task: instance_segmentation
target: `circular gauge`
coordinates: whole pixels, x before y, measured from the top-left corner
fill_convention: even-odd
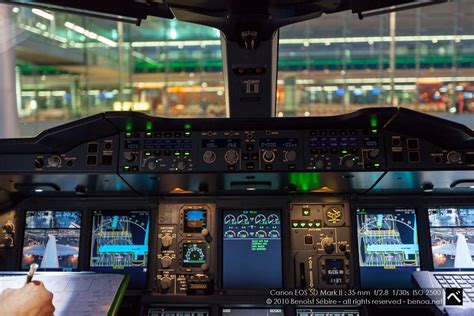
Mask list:
[[[271,224],[279,224],[280,219],[279,219],[278,215],[274,214],[272,214],[268,216],[268,223]]]
[[[200,246],[196,244],[193,244],[188,246],[184,255],[184,261],[187,262],[198,262],[196,263],[204,262],[206,258],[205,249],[204,251],[203,246]]]
[[[239,231],[237,235],[238,235],[239,238],[247,238],[249,237],[249,233],[247,231],[241,230],[243,231]]]
[[[265,216],[262,214],[258,214],[255,218],[255,224],[265,224],[267,220]]]
[[[257,231],[255,235],[256,235],[257,238],[263,238],[267,237],[267,235],[265,231],[261,230]]]
[[[280,233],[278,231],[274,230],[273,230],[268,233],[268,237],[273,238],[278,238],[280,237]]]
[[[234,215],[230,214],[228,215],[226,215],[224,219],[224,223],[227,224],[235,224],[236,220]]]
[[[339,208],[335,207],[331,207],[326,210],[326,217],[328,222],[332,224],[337,224],[341,222],[343,214],[341,210]]]
[[[228,232],[227,230],[224,234],[224,238],[234,238],[236,237],[236,233],[234,231],[230,230]]]
[[[242,214],[237,217],[237,223],[240,224],[248,224],[249,222],[249,220],[247,216],[243,214]]]

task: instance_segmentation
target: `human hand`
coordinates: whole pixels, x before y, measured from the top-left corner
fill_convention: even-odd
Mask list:
[[[0,314],[6,316],[49,316],[53,315],[55,309],[52,303],[53,294],[47,290],[41,281],[33,281],[18,289],[6,289],[0,296]]]

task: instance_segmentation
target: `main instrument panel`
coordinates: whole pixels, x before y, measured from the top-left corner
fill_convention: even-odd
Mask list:
[[[376,314],[385,308],[399,313],[398,307],[300,303],[289,306],[283,302],[269,304],[272,293],[285,293],[286,289],[335,291],[352,289],[413,288],[412,273],[421,270],[474,268],[473,254],[470,250],[473,240],[474,133],[463,126],[404,109],[372,109],[332,118],[317,118],[242,120],[160,119],[137,114],[106,113],[46,131],[34,139],[0,140],[0,226],[0,268],[7,271],[26,270],[31,263],[38,263],[42,271],[87,271],[130,274],[130,283],[122,308],[125,313],[164,316],[204,316],[357,315]]]

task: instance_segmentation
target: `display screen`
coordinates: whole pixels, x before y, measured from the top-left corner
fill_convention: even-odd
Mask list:
[[[90,267],[92,271],[104,273],[129,273],[131,276],[129,288],[134,289],[142,288],[146,287],[148,250],[148,243],[150,220],[148,211],[94,211],[93,216],[93,226],[91,242],[91,252]]]
[[[27,211],[26,216],[22,257],[22,269],[28,269],[31,264],[35,263],[39,264],[39,269],[63,271],[71,271],[77,269],[80,246],[81,211],[47,211]]]
[[[183,246],[183,267],[199,267],[203,264],[207,262],[207,245],[203,243],[202,244],[196,243],[184,243]]]
[[[474,208],[432,208],[428,210],[430,226],[431,241],[432,247],[434,269],[474,269]]]
[[[362,288],[411,288],[411,273],[419,269],[420,263],[416,214],[414,209],[386,209],[372,208],[370,209],[357,209],[357,216],[359,251],[359,259],[361,282]]]
[[[282,288],[282,255],[280,211],[272,210],[225,210],[223,213],[223,280],[224,288],[233,289],[276,288]]]
[[[284,316],[284,313],[282,309],[274,308],[276,309],[245,309],[231,308],[233,309],[228,308],[224,308],[222,311],[222,315],[225,316]]]
[[[353,310],[349,309],[345,310],[340,310],[330,309],[332,310],[324,309],[298,309],[297,312],[297,316],[359,316],[360,312],[357,310]]]
[[[184,232],[189,233],[200,233],[202,229],[207,227],[207,214],[206,210],[196,209],[188,209],[184,211]]]

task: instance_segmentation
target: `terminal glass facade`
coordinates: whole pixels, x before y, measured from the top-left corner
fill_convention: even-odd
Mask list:
[[[138,111],[152,115],[168,117],[225,117],[225,97],[220,35],[217,29],[177,21],[149,17],[139,26],[88,17],[4,5],[0,5],[0,10],[8,10],[9,22],[13,35],[3,34],[2,41],[14,47],[14,76],[16,84],[16,111],[20,127],[14,136],[33,136],[47,128],[83,117],[106,111]],[[279,48],[277,99],[277,116],[315,116],[348,113],[363,107],[388,106],[402,106],[452,119],[474,127],[474,0],[460,0],[450,3],[361,20],[349,13],[339,13],[285,27],[280,31]]]

